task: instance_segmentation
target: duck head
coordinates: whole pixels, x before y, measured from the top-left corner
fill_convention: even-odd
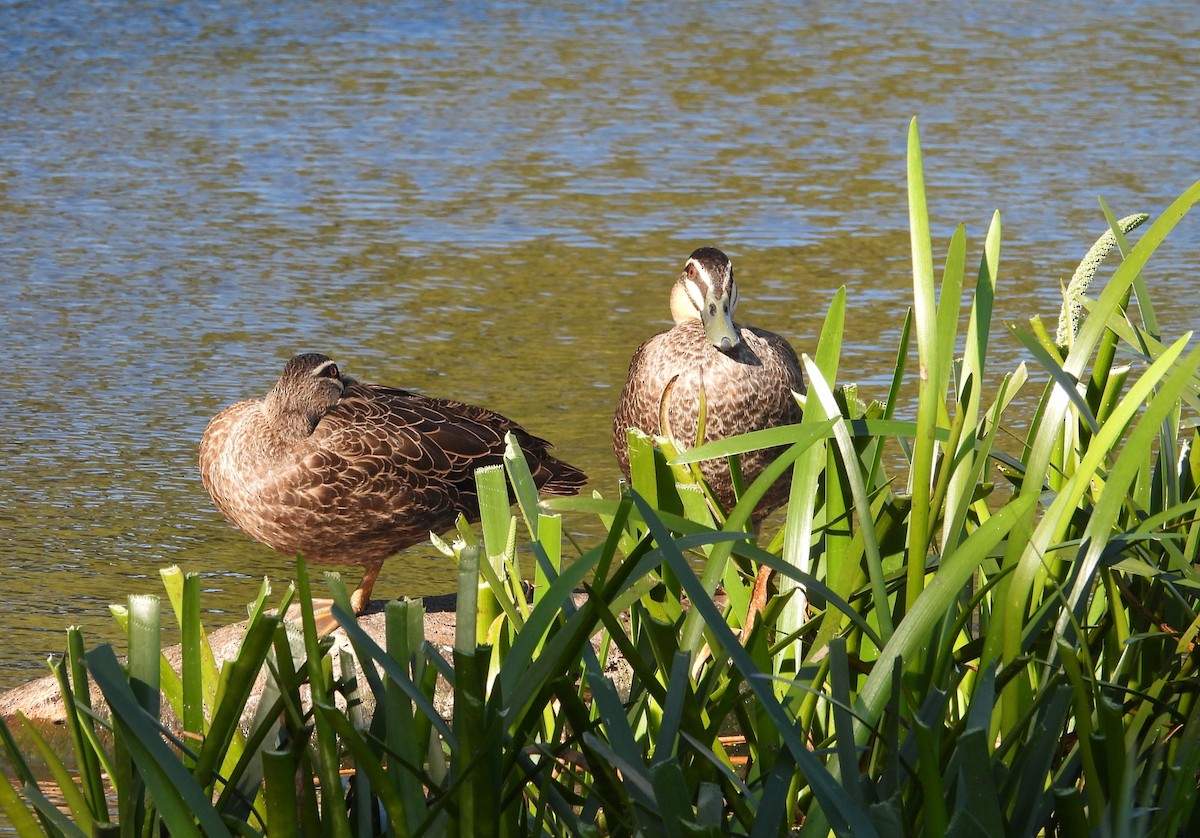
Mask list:
[[[336,363],[327,356],[317,353],[305,353],[294,357],[287,363],[279,379],[269,392],[265,400],[268,415],[280,425],[295,433],[306,436],[311,433],[323,415],[341,399],[346,388],[352,381],[342,376]]]
[[[701,320],[708,341],[719,351],[730,352],[740,344],[741,340],[733,319],[738,301],[738,294],[730,261],[723,252],[713,247],[703,247],[693,251],[671,292],[671,310],[674,321],[679,325],[691,320]]]

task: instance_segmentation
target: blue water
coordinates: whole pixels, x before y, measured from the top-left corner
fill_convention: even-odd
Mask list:
[[[9,406],[0,416],[0,612],[9,641],[0,653],[0,687],[38,673],[70,621],[111,637],[107,606],[133,592],[157,592],[156,570],[175,561],[204,575],[214,624],[236,618],[264,574],[287,579],[291,562],[251,545],[213,510],[195,475],[195,445],[208,417],[234,399],[262,393],[291,353],[312,348],[334,353],[353,374],[489,404],[552,440],[606,492],[615,480],[606,426],[633,347],[666,322],[665,289],[693,246],[718,243],[735,258],[746,314],[808,350],[834,289],[848,285],[850,314],[843,374],[877,386],[889,369],[910,287],[904,153],[908,119],[919,115],[935,237],[942,248],[955,223],[967,222],[974,262],[993,209],[1004,216],[1001,317],[1056,316],[1058,286],[1104,226],[1098,194],[1119,214],[1159,210],[1200,177],[1194,97],[1200,78],[1200,14],[1190,2],[1121,4],[689,3],[90,3],[0,2],[0,336],[8,364]],[[1151,288],[1175,331],[1195,323],[1200,222],[1189,216],[1152,263]],[[453,573],[419,550],[386,570],[380,594],[427,593],[449,585]],[[1016,364],[1020,351],[999,346],[1001,361]]]

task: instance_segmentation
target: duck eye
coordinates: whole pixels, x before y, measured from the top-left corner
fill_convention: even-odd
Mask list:
[[[715,303],[710,303],[709,310],[710,316],[716,316],[716,308]]]
[[[335,364],[331,364],[323,369],[322,376],[324,377],[336,379],[340,378],[339,370]]]

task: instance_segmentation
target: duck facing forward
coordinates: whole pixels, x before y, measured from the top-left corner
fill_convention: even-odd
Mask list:
[[[668,436],[681,451],[693,447],[697,438],[700,390],[705,398],[705,423],[703,441],[719,440],[752,431],[799,422],[802,414],[792,392],[805,393],[805,384],[797,355],[785,338],[765,330],[737,324],[734,320],[739,298],[730,259],[717,248],[703,247],[693,252],[671,291],[670,301],[674,327],[645,341],[635,352],[613,419],[613,450],[627,479],[630,473],[626,429],[637,428],[648,434]],[[733,481],[725,460],[702,460],[701,471],[726,512],[736,501]],[[777,448],[744,453],[740,465],[747,486],[754,481],[782,450]],[[756,524],[787,500],[790,482],[786,475],[770,489],[754,510],[753,519]]]
[[[582,471],[550,455],[551,444],[526,432],[515,422],[486,408],[352,380],[326,355],[311,353],[293,357],[265,398],[239,401],[211,419],[199,444],[199,461],[203,484],[222,514],[247,535],[279,552],[318,563],[363,565],[365,574],[351,599],[356,615],[366,611],[372,588],[386,558],[453,526],[460,512],[472,521],[479,519],[474,470],[503,461],[506,432],[514,433],[540,490],[549,495],[576,495],[587,479]]]

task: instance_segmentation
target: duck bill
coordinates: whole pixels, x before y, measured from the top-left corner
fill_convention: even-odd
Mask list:
[[[703,324],[707,339],[719,351],[728,352],[740,345],[741,339],[729,313],[722,310],[722,307],[718,307],[718,314],[708,317],[702,317]]]

